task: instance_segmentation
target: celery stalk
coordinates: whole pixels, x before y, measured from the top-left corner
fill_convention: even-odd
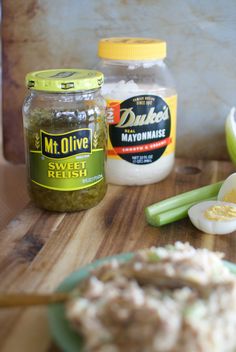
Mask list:
[[[168,217],[168,223],[181,219],[186,216],[187,216],[187,212],[184,208],[179,210],[179,214],[183,215],[177,215],[176,208],[180,208],[195,203],[205,200],[209,200],[209,198],[216,197],[223,182],[223,181],[216,183],[186,192],[151,205],[145,208],[145,212],[146,218],[148,223],[155,226],[162,226],[158,224],[158,220],[155,220],[156,216],[162,213],[166,212],[170,212],[170,210],[174,210],[169,214],[173,215],[164,214]],[[171,220],[171,216],[173,216],[173,220]]]
[[[152,216],[149,223],[154,226],[161,226],[180,220],[186,217],[187,217],[189,209],[198,202],[192,202],[173,209],[171,209],[166,211]],[[218,198],[216,197],[212,197],[207,199],[208,200],[215,200]]]

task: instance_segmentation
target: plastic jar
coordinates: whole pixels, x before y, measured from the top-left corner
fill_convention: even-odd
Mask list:
[[[106,38],[100,40],[98,50],[99,62],[98,69],[105,74],[105,83],[102,88],[102,94],[106,99],[108,107],[108,121],[109,125],[108,150],[106,169],[107,182],[115,184],[126,185],[141,185],[158,182],[166,177],[173,169],[175,153],[177,95],[171,75],[163,60],[166,56],[166,43],[162,40],[147,38]]]
[[[62,69],[58,70],[47,70],[28,73],[25,80],[29,90],[23,106],[23,113],[25,141],[26,161],[28,172],[28,187],[31,198],[38,207],[53,211],[68,212],[86,209],[94,206],[104,197],[107,188],[104,173],[106,137],[107,133],[106,128],[105,113],[106,103],[100,93],[100,88],[103,83],[103,74],[95,71],[72,69]]]

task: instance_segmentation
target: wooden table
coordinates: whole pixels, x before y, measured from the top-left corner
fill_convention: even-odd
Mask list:
[[[52,292],[66,276],[76,269],[98,258],[122,252],[132,251],[143,248],[173,243],[177,240],[190,242],[194,246],[223,251],[227,259],[236,262],[236,233],[224,236],[208,235],[200,232],[192,226],[188,219],[160,228],[151,227],[146,223],[144,215],[144,208],[148,205],[170,196],[225,179],[230,173],[234,172],[234,166],[229,162],[177,160],[173,173],[164,181],[157,184],[139,187],[110,186],[104,200],[96,207],[87,211],[69,214],[50,213],[36,208],[30,204],[0,232],[0,292]],[[24,309],[20,308],[2,309],[0,313],[0,352],[34,352],[59,351],[52,344],[48,327],[46,307],[31,307]]]

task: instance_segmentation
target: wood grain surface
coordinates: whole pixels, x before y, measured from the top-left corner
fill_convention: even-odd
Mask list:
[[[52,292],[61,281],[74,270],[100,257],[169,243],[173,243],[177,240],[189,242],[196,247],[205,247],[210,249],[223,251],[227,259],[236,262],[236,233],[224,236],[205,235],[193,227],[188,219],[160,228],[151,227],[146,222],[144,215],[144,208],[148,205],[168,197],[205,185],[225,179],[228,175],[234,171],[234,167],[229,162],[178,160],[173,172],[166,180],[156,184],[139,187],[109,186],[108,191],[103,201],[96,207],[87,211],[69,214],[50,213],[39,209],[30,204],[0,232],[0,292],[17,293],[15,292],[38,293],[45,293]],[[0,352],[38,352],[59,351],[52,343],[47,323],[46,307],[23,308],[0,309]]]

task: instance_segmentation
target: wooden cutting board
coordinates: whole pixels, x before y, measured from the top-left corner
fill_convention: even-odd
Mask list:
[[[173,243],[178,240],[190,242],[194,246],[223,251],[227,259],[236,262],[236,233],[224,236],[208,235],[200,232],[193,227],[188,219],[160,228],[151,227],[146,223],[144,215],[144,208],[148,205],[168,197],[205,185],[225,179],[235,169],[230,162],[177,160],[173,173],[164,181],[157,184],[139,187],[110,186],[104,200],[96,207],[87,211],[70,214],[64,214],[50,213],[36,208],[30,203],[0,234],[0,292],[51,292],[69,274],[77,268],[98,258],[122,252],[132,251],[142,248]],[[59,350],[53,348],[47,323],[46,307],[36,307],[23,309],[1,309],[0,314],[0,352],[41,352]]]

